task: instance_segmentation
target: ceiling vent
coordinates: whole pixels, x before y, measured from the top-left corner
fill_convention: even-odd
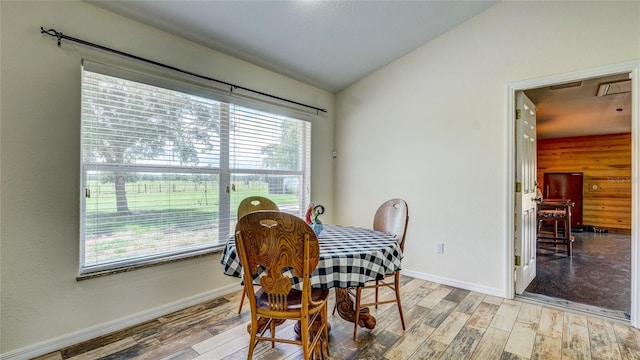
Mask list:
[[[567,83],[562,84],[554,85],[549,88],[552,90],[557,90],[567,88],[575,87],[579,87],[582,85],[582,81],[577,81],[573,82]]]
[[[631,80],[630,79],[626,80],[617,81],[613,82],[603,83],[599,85],[598,90],[596,96],[603,96],[619,94],[627,93],[631,93]]]

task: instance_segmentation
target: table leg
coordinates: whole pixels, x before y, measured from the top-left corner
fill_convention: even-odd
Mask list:
[[[335,288],[335,295],[338,314],[345,320],[350,322],[354,322],[355,316],[354,302],[349,293],[348,289],[340,288]],[[376,322],[375,317],[371,315],[368,308],[364,308],[360,310],[358,326],[370,329],[375,328]]]

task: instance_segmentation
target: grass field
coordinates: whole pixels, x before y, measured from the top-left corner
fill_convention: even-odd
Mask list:
[[[213,181],[196,183],[191,181],[139,181],[126,184],[126,195],[129,212],[117,212],[114,183],[102,183],[95,180],[88,182],[87,186],[91,191],[91,195],[86,201],[84,231],[85,253],[84,264],[98,264],[138,256],[144,256],[182,249],[203,247],[218,243],[220,236],[224,237],[223,242],[230,234],[218,234],[220,218],[219,186]],[[267,183],[258,181],[236,183],[231,192],[228,218],[222,221],[229,221],[229,228],[233,229],[235,225],[236,210],[240,201],[248,196],[258,195],[270,198],[282,208],[299,208],[298,194],[274,194],[269,192]]]

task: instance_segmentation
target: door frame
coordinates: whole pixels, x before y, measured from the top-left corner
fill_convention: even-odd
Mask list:
[[[640,81],[640,59],[632,61],[556,75],[515,82],[506,85],[505,93],[506,145],[506,199],[505,260],[504,270],[505,278],[505,298],[512,300],[515,296],[515,257],[514,253],[515,225],[515,168],[516,164],[515,149],[515,93],[518,91],[570,82],[622,73],[630,73],[632,82],[631,112],[631,160],[632,164],[631,175],[631,227],[631,317],[630,322],[633,327],[640,328],[640,219],[639,215],[640,207]]]

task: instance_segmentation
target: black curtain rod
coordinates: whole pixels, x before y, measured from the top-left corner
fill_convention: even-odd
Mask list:
[[[235,89],[239,89],[263,96],[275,99],[315,110],[316,110],[316,113],[322,112],[326,114],[327,110],[280,97],[255,90],[216,79],[172,66],[144,58],[90,42],[65,35],[61,32],[51,29],[46,30],[42,27],[40,27],[41,33],[57,38],[58,47],[61,47],[61,43],[62,39],[69,40],[84,45],[96,48],[147,63],[178,72],[210,81],[219,83],[230,87],[231,92]]]

